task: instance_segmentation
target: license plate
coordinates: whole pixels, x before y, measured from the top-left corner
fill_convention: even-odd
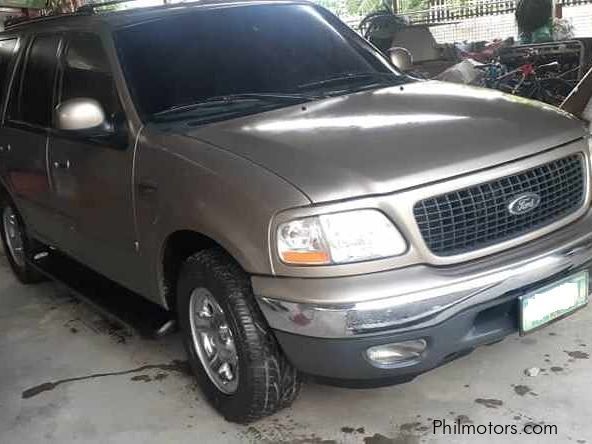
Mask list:
[[[587,271],[583,271],[560,280],[542,288],[538,289],[519,298],[520,304],[520,329],[522,334],[530,332],[551,322],[574,312],[588,303],[589,276]]]

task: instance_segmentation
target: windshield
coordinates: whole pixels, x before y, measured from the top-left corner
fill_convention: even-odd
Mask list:
[[[216,104],[220,103],[220,113],[228,114],[228,106],[235,104],[242,113],[247,108],[258,107],[264,109],[289,105],[296,102],[309,100],[332,93],[348,92],[404,79],[379,54],[360,37],[327,12],[311,5],[254,5],[193,11],[133,25],[119,30],[116,35],[118,49],[127,80],[141,115],[148,119],[173,111],[176,115],[181,110],[197,114],[205,109],[210,117],[216,110]],[[196,106],[213,98],[235,97],[242,94],[251,94],[250,100],[215,100],[204,107]],[[273,100],[274,95],[291,95],[295,100]]]

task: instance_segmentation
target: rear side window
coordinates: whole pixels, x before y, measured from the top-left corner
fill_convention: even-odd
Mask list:
[[[98,36],[87,34],[69,36],[63,63],[63,70],[60,101],[76,98],[91,98],[97,100],[103,107],[106,114],[112,118],[121,112],[120,103],[118,98],[114,80],[109,67],[108,58],[101,41]]]
[[[10,78],[9,74],[8,76],[10,63],[12,59],[17,40],[15,39],[9,39],[0,41],[0,93],[5,92],[6,84]]]
[[[48,127],[51,119],[51,112],[55,79],[57,68],[57,52],[60,39],[58,35],[36,36],[29,49],[22,69],[23,71],[14,93],[11,97],[11,103],[9,109],[9,119],[24,122],[39,126]]]

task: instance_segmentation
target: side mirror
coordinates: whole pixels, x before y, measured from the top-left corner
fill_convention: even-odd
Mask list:
[[[108,121],[103,108],[99,102],[90,98],[77,98],[64,101],[57,106],[54,112],[54,121],[57,129],[65,131],[81,132],[99,135],[100,134],[109,134],[113,132],[112,128]]]
[[[403,72],[409,71],[412,67],[413,63],[413,59],[412,55],[410,51],[402,47],[393,47],[388,50],[389,56],[392,64],[398,69]]]

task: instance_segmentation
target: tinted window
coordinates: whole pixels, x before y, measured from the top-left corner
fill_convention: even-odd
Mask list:
[[[8,70],[10,62],[12,58],[16,44],[17,39],[6,40],[0,41],[0,92],[3,92],[5,90],[6,84],[10,77],[8,74]]]
[[[114,82],[109,66],[107,55],[98,36],[86,35],[69,36],[64,59],[60,101],[76,98],[92,98],[101,103],[107,115],[113,117],[120,112],[119,101]]]
[[[296,92],[300,85],[330,78],[347,73],[392,72],[385,61],[351,31],[331,16],[327,16],[317,8],[307,5],[254,5],[198,11],[161,19],[128,27],[117,32],[118,47],[128,82],[133,92],[137,106],[144,115],[158,112],[177,105],[193,103],[210,97],[230,94]]]
[[[12,105],[9,112],[10,119],[26,122],[44,127],[48,126],[51,119],[51,111],[57,63],[57,52],[60,36],[53,35],[51,36],[39,36],[34,39],[27,56],[21,81],[16,83],[16,94],[11,97]]]

